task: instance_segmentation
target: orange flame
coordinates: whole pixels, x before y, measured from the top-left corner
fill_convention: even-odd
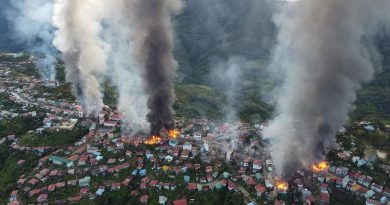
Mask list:
[[[180,133],[177,129],[172,129],[174,130],[170,130],[169,129],[168,134],[169,137],[174,139],[178,137]]]
[[[276,187],[278,191],[287,191],[288,187],[288,183],[286,181],[280,180],[276,180]]]
[[[326,171],[328,170],[329,166],[330,166],[328,162],[324,161],[321,161],[321,162],[313,164],[312,167],[313,170],[317,172]]]
[[[158,136],[151,136],[148,140],[144,141],[144,144],[149,145],[155,145],[161,142],[161,138]]]

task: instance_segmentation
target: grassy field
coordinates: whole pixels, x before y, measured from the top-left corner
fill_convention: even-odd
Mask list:
[[[1,137],[5,137],[8,135],[14,134],[19,135],[25,134],[27,132],[31,130],[35,130],[36,129],[42,125],[42,118],[20,117],[16,118],[10,119],[5,119],[0,121],[0,139]]]
[[[184,116],[188,118],[195,117],[206,117],[210,118],[215,119],[222,117],[223,115],[221,108],[224,104],[223,100],[223,96],[215,90],[210,87],[197,85],[177,85],[175,87],[177,98],[176,102],[174,106],[177,116]]]
[[[189,118],[207,118],[219,121],[223,119],[225,115],[227,102],[225,96],[219,91],[209,86],[188,84],[180,84],[175,86],[176,95],[176,102],[174,106],[177,116]],[[273,109],[260,100],[260,97],[256,88],[251,89],[247,88],[240,95],[240,99],[234,107],[238,112],[240,119],[247,122],[258,121],[262,121],[266,119],[270,116],[270,111]]]
[[[71,84],[63,84],[61,85],[57,87],[56,87],[36,86],[34,89],[38,94],[34,97],[44,97],[48,100],[58,101],[59,100],[67,100],[65,101],[72,102],[76,100],[76,99],[73,94]],[[45,96],[41,95],[44,93],[46,93],[49,95]]]
[[[21,145],[26,146],[36,147],[39,146],[66,146],[75,142],[79,139],[84,136],[88,133],[88,130],[84,128],[78,127],[77,127],[71,131],[62,131],[56,132],[58,131],[43,132],[42,134],[32,133],[28,133],[22,136],[20,142]]]
[[[36,69],[34,64],[29,64],[24,67],[16,68],[12,68],[11,71],[11,77],[15,78],[27,76],[34,76],[38,78],[40,77],[39,71]]]

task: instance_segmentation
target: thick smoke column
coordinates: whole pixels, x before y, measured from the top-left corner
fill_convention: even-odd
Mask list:
[[[11,22],[14,35],[13,37],[17,40],[27,45],[28,49],[32,51],[38,58],[36,63],[44,80],[54,80],[56,75],[56,71],[55,67],[57,51],[52,44],[52,41],[54,37],[54,28],[52,24],[53,6],[53,0],[19,0],[17,1],[11,1],[12,8],[5,12],[8,21]]]
[[[281,79],[283,83],[277,95],[277,115],[263,133],[265,137],[271,139],[272,147],[272,155],[277,174],[287,175],[291,174],[298,168],[305,166],[323,159],[328,149],[332,147],[335,133],[346,121],[349,113],[356,98],[356,93],[362,84],[371,80],[375,72],[375,68],[379,63],[377,53],[371,43],[372,38],[381,23],[389,18],[385,16],[390,6],[390,1],[386,0],[303,0],[293,3],[288,3],[276,19],[279,30],[278,41],[271,67],[273,72],[284,74]]]
[[[148,97],[148,106],[150,111],[147,117],[151,124],[151,134],[158,134],[161,128],[174,129],[174,112],[172,107],[175,99],[173,81],[176,73],[177,63],[174,59],[172,52],[174,48],[173,35],[173,30],[171,22],[171,16],[181,10],[183,3],[179,0],[132,0],[127,3],[128,12],[135,30],[133,38],[135,47],[135,51],[136,61],[143,70],[142,75],[145,82],[145,90]]]
[[[81,104],[88,113],[93,112],[100,112],[103,105],[100,84],[107,68],[106,65],[107,58],[106,53],[109,48],[106,43],[102,40],[100,36],[102,28],[101,23],[105,16],[107,16],[104,1],[88,0],[78,1],[80,0],[56,0],[53,20],[55,25],[58,29],[54,41],[55,46],[61,51],[66,68],[66,79],[74,84],[78,98]]]
[[[110,68],[109,77],[111,82],[117,89],[119,95],[118,104],[119,111],[124,114],[124,118],[122,120],[123,127],[122,132],[132,135],[141,132],[148,132],[150,125],[146,118],[149,109],[147,107],[147,97],[143,89],[141,74],[141,70],[132,57],[134,53],[134,43],[131,38],[134,28],[129,25],[128,26],[127,9],[124,5],[125,0],[111,0],[106,8],[110,10],[110,16],[105,19],[104,24],[103,39],[111,45],[111,50],[107,55],[109,56],[108,63]]]

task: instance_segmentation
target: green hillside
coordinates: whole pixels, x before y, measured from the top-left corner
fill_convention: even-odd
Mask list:
[[[383,61],[383,67],[381,71],[378,71],[373,81],[366,85],[358,92],[358,96],[356,104],[356,110],[352,114],[352,119],[362,119],[380,121],[390,125],[390,37],[381,37],[377,42]]]

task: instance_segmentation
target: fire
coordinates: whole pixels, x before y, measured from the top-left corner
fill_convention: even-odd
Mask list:
[[[276,187],[278,191],[283,191],[283,192],[287,191],[288,187],[288,183],[286,181],[280,180],[276,180]]]
[[[329,163],[325,161],[321,161],[323,162],[316,163],[312,165],[312,169],[317,172],[326,171],[327,171],[329,167]]]
[[[170,130],[169,129],[168,134],[169,137],[174,139],[178,137],[180,133],[177,129],[172,129],[174,130]]]
[[[144,141],[144,144],[149,145],[155,145],[161,142],[161,137],[157,136],[151,136],[148,140]]]

